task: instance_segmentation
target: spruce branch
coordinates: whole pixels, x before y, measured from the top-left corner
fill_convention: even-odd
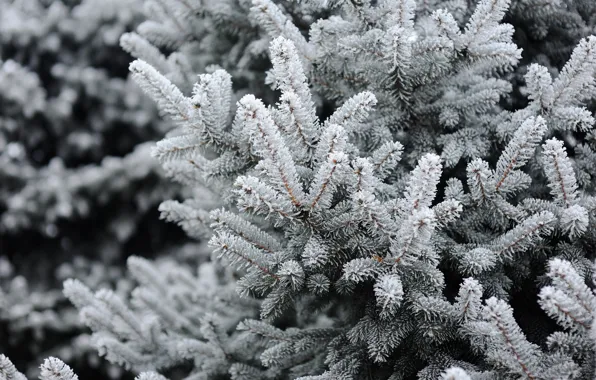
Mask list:
[[[543,297],[554,296],[562,296],[566,298],[572,298],[573,302],[570,303],[563,299],[559,299],[568,306],[576,305],[580,307],[577,312],[581,313],[581,318],[576,318],[587,325],[589,325],[593,319],[594,313],[596,309],[596,297],[584,282],[575,269],[572,267],[570,262],[559,259],[554,259],[549,262],[547,275],[552,281],[553,288],[546,287],[546,293]],[[556,306],[556,299],[554,304],[544,304],[547,306]],[[563,319],[567,316],[558,315],[559,318]],[[554,289],[557,291],[555,295]],[[552,307],[548,309],[552,311]]]
[[[458,367],[452,367],[447,370],[441,375],[441,379],[444,380],[471,380],[472,378],[462,369]]]
[[[279,193],[271,187],[261,182],[258,178],[250,176],[239,176],[234,184],[235,192],[238,197],[238,206],[241,211],[259,213],[266,216],[274,214],[285,220],[293,220],[297,213],[293,204]]]
[[[496,330],[497,334],[490,338],[490,344],[492,345],[487,353],[489,359],[498,363],[508,368],[511,373],[532,380],[540,378],[539,366],[540,360],[540,354],[537,346],[527,341],[523,333],[515,321],[510,306],[503,301],[493,297],[487,300],[483,312],[485,318]]]
[[[436,194],[436,187],[439,181],[442,170],[439,156],[434,154],[427,154],[421,158],[416,168],[412,171],[410,179],[404,195],[406,201],[410,212],[421,210],[430,206]]]
[[[266,167],[271,180],[274,185],[285,192],[294,206],[301,207],[304,202],[306,197],[298,180],[298,176],[294,162],[284,142],[269,113],[262,103],[251,95],[246,95],[239,101],[238,108],[238,114],[242,115],[242,122],[247,131],[251,134],[257,152],[261,157],[265,158],[264,166]]]
[[[574,204],[577,198],[577,185],[574,171],[562,141],[554,139],[548,139],[543,146],[543,150],[544,162],[543,167],[546,175],[549,181],[549,186],[551,189],[551,193],[557,202],[562,203],[564,207],[569,207]]]
[[[40,377],[41,380],[78,380],[78,376],[72,371],[70,367],[60,360],[54,357],[48,357],[41,366],[41,370]]]
[[[542,139],[547,130],[545,120],[541,117],[527,119],[515,133],[513,137],[501,155],[497,163],[495,172],[497,180],[496,185],[496,191],[498,191],[512,171],[525,165],[532,156],[536,147]]]
[[[0,380],[26,380],[26,378],[23,374],[19,372],[9,359],[4,354],[0,354]]]
[[[557,79],[553,82],[554,98],[553,104],[557,105],[573,105],[593,94],[593,90],[585,92],[586,89],[590,90],[594,83],[594,74],[596,70],[596,37],[591,36],[581,40],[577,46],[573,51],[570,60],[566,63]]]
[[[250,10],[252,15],[267,32],[271,38],[277,38],[282,36],[294,43],[299,51],[304,62],[308,62],[313,60],[313,52],[311,47],[295,25],[281,11],[277,5],[270,0],[252,0],[253,7]]]
[[[154,99],[162,113],[172,118],[172,120],[182,122],[188,122],[191,118],[193,108],[189,99],[185,97],[179,89],[153,67],[144,61],[137,59],[130,64],[130,69],[133,78],[146,93]]]
[[[271,268],[271,260],[267,258],[266,254],[240,237],[234,236],[226,232],[220,232],[212,237],[209,243],[219,255],[219,257],[226,257],[233,264],[237,264],[241,267],[254,267],[266,276],[278,281],[281,279]]]
[[[165,56],[160,52],[158,48],[153,45],[140,35],[134,32],[124,33],[120,38],[120,46],[134,57],[148,63],[158,71],[165,73],[169,72],[170,66]]]
[[[239,216],[223,209],[218,209],[210,212],[210,217],[213,222],[211,227],[218,231],[228,231],[239,236],[240,237],[256,247],[267,252],[272,253],[281,249],[281,243],[275,238],[266,232]]]
[[[512,259],[514,254],[520,253],[532,248],[546,235],[552,231],[555,217],[550,211],[543,211],[529,217],[516,227],[495,240],[492,244],[493,250],[500,261],[507,261]]]

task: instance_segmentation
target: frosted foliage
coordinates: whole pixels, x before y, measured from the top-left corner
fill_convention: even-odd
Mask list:
[[[61,282],[70,277],[79,277],[90,287],[117,287],[124,294],[132,284],[124,278],[121,259],[129,255],[128,250],[141,250],[152,257],[167,246],[179,245],[181,238],[159,229],[160,223],[154,212],[161,202],[180,195],[181,187],[169,181],[159,163],[147,158],[155,141],[161,139],[172,126],[158,117],[156,106],[129,77],[127,70],[131,55],[119,47],[119,38],[125,32],[135,29],[144,19],[141,0],[0,0],[0,332],[0,353],[7,355],[26,378],[38,378],[42,372],[41,364],[50,356],[59,358],[76,370],[116,378],[122,376],[124,370],[101,359],[89,339],[88,331],[78,318],[76,308],[62,295]],[[54,359],[49,360],[44,370],[49,377],[70,377]],[[146,240],[143,235],[151,230],[154,237]]]
[[[120,29],[120,46],[135,58],[129,66],[131,80],[152,100],[169,132],[120,160],[125,164],[101,163],[113,171],[109,179],[122,178],[122,192],[137,192],[129,173],[141,169],[173,180],[156,211],[196,243],[180,244],[181,238],[151,259],[126,253],[128,275],[119,274],[117,284],[85,283],[74,274],[63,283],[63,294],[76,308],[80,322],[91,332],[87,342],[108,362],[136,374],[138,380],[186,379],[279,380],[441,379],[446,380],[521,379],[593,379],[596,372],[594,327],[596,308],[594,286],[596,229],[594,224],[596,163],[593,102],[596,91],[596,37],[590,36],[596,10],[590,1],[509,0],[449,1],[393,0],[365,1],[307,0],[149,0],[141,5],[145,19],[136,28]],[[26,118],[47,107],[42,78],[8,59],[0,71],[15,90],[4,95]],[[44,199],[38,188],[6,197],[7,211],[1,222],[18,224],[18,209],[28,213],[28,200]],[[51,356],[40,366],[41,380],[77,380],[77,376],[65,362]],[[0,305],[16,305],[28,295],[20,281],[6,280],[8,292],[0,292]],[[0,355],[0,380],[25,380],[8,359]],[[74,204],[76,185],[63,194],[47,179],[63,208]],[[72,178],[85,178],[86,170],[75,169]],[[78,207],[69,213],[84,214]]]

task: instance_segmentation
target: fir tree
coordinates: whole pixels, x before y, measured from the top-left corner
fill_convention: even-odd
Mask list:
[[[187,379],[494,379],[591,379],[594,375],[594,314],[596,299],[588,279],[594,270],[593,117],[589,105],[595,94],[596,36],[580,39],[566,64],[554,75],[538,62],[528,65],[524,79],[527,104],[518,104],[512,96],[512,73],[521,58],[521,49],[513,42],[514,26],[503,22],[511,5],[508,0],[482,0],[472,7],[463,2],[418,2],[411,0],[285,2],[264,0],[193,3],[175,0],[147,2],[147,9],[159,16],[120,40],[123,47],[139,58],[130,64],[131,76],[176,126],[151,152],[173,179],[191,188],[188,199],[166,201],[159,207],[163,218],[181,226],[190,236],[207,241],[211,261],[200,266],[197,273],[171,261],[151,262],[134,256],[128,260],[128,268],[138,285],[128,300],[108,289],[93,291],[75,279],[65,282],[64,291],[93,333],[93,343],[108,360],[141,373],[139,379],[164,379],[158,372],[192,362]],[[72,379],[74,375],[55,359],[47,359],[41,374]],[[271,68],[264,74],[262,58],[268,45]],[[512,20],[525,3],[520,1],[512,5]],[[210,46],[209,55],[196,54],[197,46]],[[193,69],[203,72],[191,87]],[[16,373],[5,357],[5,373]],[[259,87],[264,80],[272,91]],[[520,304],[525,296],[534,303]]]

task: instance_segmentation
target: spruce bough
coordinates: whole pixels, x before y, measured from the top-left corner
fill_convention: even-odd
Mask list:
[[[470,11],[457,2],[418,4],[413,0],[279,2],[256,0],[204,4],[203,20],[224,34],[210,37],[235,41],[240,63],[269,46],[270,67],[265,76],[229,73],[221,67],[207,66],[190,92],[175,83],[189,76],[148,46],[151,38],[125,36],[123,45],[140,58],[130,65],[132,77],[178,127],[152,150],[172,178],[192,188],[194,197],[181,201],[165,201],[160,208],[163,218],[178,223],[190,236],[208,240],[212,258],[195,273],[183,265],[130,257],[128,267],[138,284],[128,303],[109,290],[92,291],[76,280],[65,282],[65,292],[93,332],[94,343],[107,359],[142,373],[138,378],[163,378],[157,372],[189,362],[194,364],[187,379],[502,379],[591,379],[594,375],[594,321],[596,298],[592,288],[595,201],[592,182],[594,171],[593,117],[588,105],[595,95],[596,37],[583,37],[558,75],[536,62],[528,65],[523,81],[528,104],[519,105],[511,98],[513,72],[522,52],[512,41],[514,27],[501,21],[510,5],[508,0],[482,0]],[[236,76],[249,82],[263,79],[276,92],[260,91],[271,103],[232,87]],[[41,377],[74,378],[57,359],[48,359]],[[181,19],[176,27],[193,24],[188,2],[166,1]],[[197,56],[179,40],[177,62],[189,62]],[[232,18],[246,33],[220,28],[217,16]],[[9,380],[18,375],[4,356],[0,368]],[[233,58],[222,52],[226,65]],[[248,15],[234,12],[250,7]]]

